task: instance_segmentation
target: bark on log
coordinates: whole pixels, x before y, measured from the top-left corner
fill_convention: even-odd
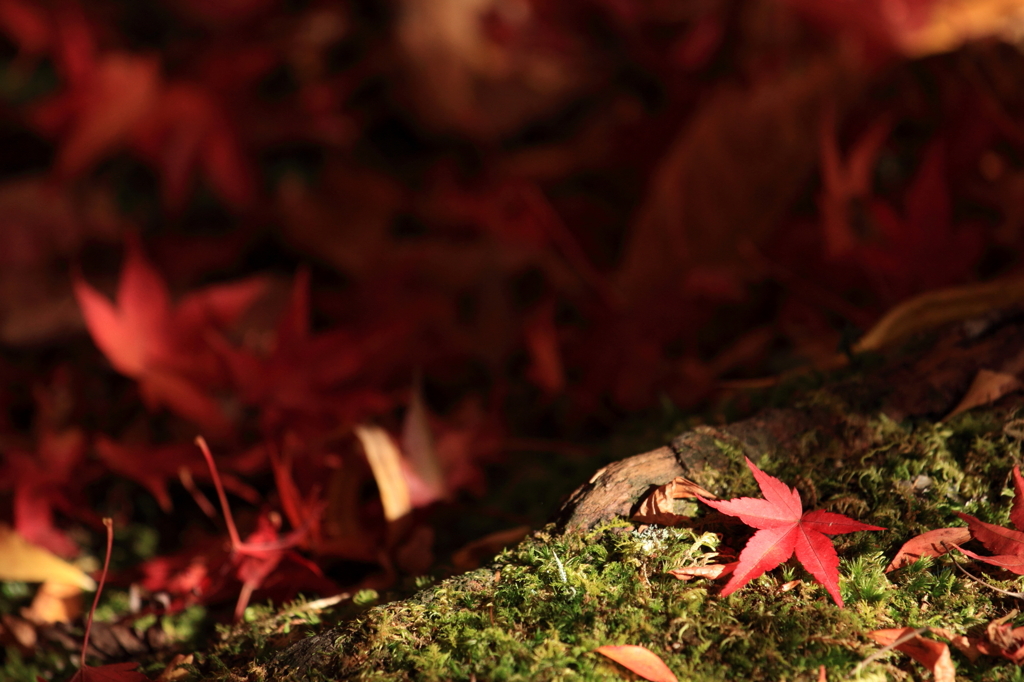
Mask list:
[[[565,531],[589,530],[602,521],[621,516],[629,517],[648,490],[667,483],[677,476],[695,477],[706,467],[719,468],[724,462],[718,443],[736,446],[751,458],[775,450],[812,426],[807,413],[791,410],[772,410],[753,418],[723,427],[699,426],[673,439],[669,445],[615,462],[597,471],[588,482],[576,489],[555,517],[556,526]]]

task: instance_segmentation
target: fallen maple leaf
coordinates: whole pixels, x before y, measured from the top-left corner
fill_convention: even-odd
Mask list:
[[[185,297],[178,305],[173,305],[166,284],[146,258],[137,242],[129,241],[115,305],[78,275],[74,282],[74,292],[93,340],[116,370],[138,381],[144,399],[150,407],[163,404],[208,429],[221,434],[231,429],[218,403],[204,390],[226,380],[220,362],[208,345],[208,338],[214,330],[237,319],[264,290],[266,281],[259,278],[208,288]]]
[[[828,535],[844,534],[865,530],[885,530],[885,528],[864,524],[842,515],[821,510],[804,513],[798,491],[788,487],[778,479],[763,472],[746,457],[746,462],[756,479],[765,499],[740,498],[724,501],[716,501],[700,498],[706,504],[728,515],[738,517],[743,523],[758,530],[747,543],[740,555],[739,562],[730,580],[721,592],[722,596],[733,593],[744,585],[787,560],[795,553],[798,560],[829,593],[839,606],[843,606],[838,584],[838,556]]]
[[[256,529],[243,541],[236,527],[219,473],[205,439],[197,437],[195,441],[208,465],[223,512],[232,547],[231,561],[235,568],[236,577],[243,583],[237,602],[234,615],[236,621],[241,618],[253,592],[260,587],[286,557],[308,569],[316,575],[322,577],[320,570],[317,566],[289,549],[296,546],[310,531],[310,526],[300,527],[282,537],[278,534],[280,524],[266,512],[258,516]],[[316,522],[320,516],[319,512],[307,519],[310,524]]]
[[[857,200],[863,200],[870,196],[872,176],[880,152],[892,128],[892,122],[884,114],[862,134],[851,148],[847,159],[842,160],[836,134],[837,116],[836,108],[832,106],[826,109],[822,117],[819,140],[821,161],[822,191],[818,200],[821,213],[824,243],[827,256],[832,258],[853,251],[858,243],[858,236],[851,222],[851,208]]]
[[[1013,468],[1014,496],[1010,515],[1010,519],[1017,530],[987,523],[965,513],[957,512],[958,516],[968,524],[972,538],[982,544],[985,548],[994,553],[994,556],[983,556],[966,549],[958,547],[961,552],[973,558],[1005,569],[1019,575],[1024,575],[1024,520],[1024,477],[1023,479],[1018,465]]]
[[[398,333],[396,328],[360,338],[346,328],[313,334],[310,323],[309,270],[301,269],[296,275],[287,307],[278,323],[268,348],[235,347],[216,334],[209,337],[227,366],[233,385],[242,401],[260,407],[264,431],[272,432],[286,423],[295,430],[297,423],[322,425],[350,421],[353,413],[366,414],[389,409],[392,401],[380,390],[357,388],[351,384],[369,363],[374,347]]]
[[[956,546],[968,541],[971,536],[969,528],[951,527],[937,529],[923,533],[908,540],[898,551],[896,555],[886,568],[885,573],[911,565],[923,557],[936,557],[945,554]]]
[[[884,646],[893,648],[906,654],[932,671],[935,682],[953,682],[955,678],[955,670],[947,644],[922,637],[920,633],[913,628],[892,628],[878,630],[867,633],[868,636]]]
[[[1018,611],[1014,610],[1005,616],[990,622],[986,628],[986,634],[985,641],[977,642],[976,647],[979,652],[992,656],[1001,656],[1010,660],[1019,665],[1024,664],[1024,627],[1014,627],[1008,621],[1016,617]]]
[[[645,647],[636,645],[604,645],[594,650],[621,665],[641,677],[652,682],[677,682],[677,678],[660,657]]]
[[[1015,375],[1004,372],[993,371],[988,369],[980,369],[976,375],[964,396],[957,405],[943,420],[948,420],[954,416],[978,406],[990,404],[1010,393],[1021,390],[1024,385]]]
[[[64,558],[76,556],[79,550],[77,544],[55,525],[54,512],[56,508],[68,514],[71,507],[69,491],[70,485],[80,473],[78,467],[84,458],[87,444],[84,434],[78,429],[68,429],[60,432],[45,430],[40,433],[35,451],[10,448],[4,454],[7,461],[0,466],[0,488],[13,488],[13,518],[15,530],[28,541],[45,548]]]

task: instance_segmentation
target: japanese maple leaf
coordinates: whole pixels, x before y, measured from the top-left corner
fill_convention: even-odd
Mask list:
[[[211,92],[199,85],[185,82],[174,82],[166,85],[156,97],[155,107],[133,127],[131,142],[135,150],[161,173],[161,193],[165,206],[173,210],[180,210],[188,200],[196,171],[202,171],[211,187],[228,206],[241,209],[250,204],[256,191],[251,171],[243,156],[240,144],[223,109]]]
[[[730,594],[757,577],[786,561],[795,553],[798,560],[829,593],[841,608],[843,604],[838,585],[838,556],[828,535],[844,534],[864,530],[886,530],[880,527],[864,524],[839,514],[820,510],[804,513],[798,492],[761,470],[747,458],[746,462],[758,483],[765,499],[740,498],[724,501],[716,501],[699,498],[706,504],[728,515],[738,517],[743,523],[758,530],[749,540],[739,556],[739,562],[731,578],[722,591],[723,596]]]
[[[146,488],[158,502],[162,510],[168,513],[172,510],[171,498],[167,488],[167,481],[181,477],[183,470],[191,479],[210,480],[209,469],[193,445],[179,443],[157,446],[145,444],[134,444],[117,442],[98,434],[94,443],[96,454],[109,470],[134,481]],[[232,474],[223,474],[225,488],[253,503],[258,498],[258,494]]]
[[[233,384],[243,402],[261,407],[265,428],[272,429],[287,419],[297,418],[324,419],[333,424],[353,419],[352,414],[363,414],[390,409],[391,400],[376,389],[356,389],[352,384],[370,362],[374,353],[379,353],[399,332],[395,329],[369,333],[361,337],[343,328],[314,335],[310,328],[309,272],[301,269],[295,279],[288,306],[277,326],[270,348],[261,353],[254,349],[233,347],[220,337],[211,337],[227,366]]]
[[[85,436],[78,428],[59,432],[46,430],[41,433],[34,451],[11,448],[4,453],[5,462],[0,467],[0,489],[13,489],[13,525],[22,536],[64,558],[75,557],[79,552],[78,545],[54,524],[54,508],[70,512],[72,505],[69,499],[69,488],[80,474],[78,467],[85,458],[87,444]]]
[[[1019,575],[1024,575],[1024,520],[1024,482],[1019,467],[1015,466],[1013,470],[1014,494],[1010,515],[1010,519],[1016,530],[984,522],[970,515],[959,512],[956,514],[968,524],[973,539],[981,543],[985,548],[994,553],[994,556],[982,556],[960,547],[960,551],[975,559],[1003,568]]]
[[[213,331],[234,321],[264,290],[264,281],[258,278],[208,288],[185,297],[175,305],[164,281],[145,257],[138,243],[130,241],[114,304],[80,277],[75,277],[74,292],[93,340],[116,370],[138,381],[144,399],[150,407],[164,405],[210,430],[222,433],[230,428],[220,406],[205,390],[225,381],[220,362],[208,345],[207,338]]]
[[[197,437],[196,442],[207,464],[218,495],[231,541],[232,550],[230,560],[234,567],[237,578],[243,583],[236,605],[235,620],[240,619],[253,592],[261,586],[286,557],[301,565],[317,576],[322,578],[322,574],[317,566],[289,549],[297,545],[309,532],[313,523],[318,522],[320,514],[318,509],[308,520],[310,525],[296,529],[283,537],[278,534],[279,523],[267,513],[261,514],[257,522],[257,527],[243,542],[235,524],[217,466],[203,437]]]

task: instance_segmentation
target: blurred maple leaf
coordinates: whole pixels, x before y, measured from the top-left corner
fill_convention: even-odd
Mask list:
[[[251,20],[256,16],[267,11],[277,4],[280,0],[181,0],[170,5],[176,10],[211,27],[224,28]]]
[[[167,286],[145,257],[138,243],[129,242],[115,305],[78,275],[74,281],[74,292],[94,341],[116,370],[138,381],[145,401],[151,409],[163,404],[212,432],[224,433],[230,430],[230,425],[221,408],[206,390],[223,385],[225,377],[217,357],[208,345],[208,338],[215,331],[235,321],[264,290],[266,281],[257,277],[229,284],[209,287],[186,296],[176,305],[172,304]]]
[[[68,512],[72,507],[66,491],[76,476],[76,468],[84,459],[87,439],[79,429],[70,429],[62,432],[44,431],[40,436],[34,452],[13,448],[4,451],[6,463],[0,469],[0,481],[6,482],[14,490],[13,510],[15,530],[24,538],[63,557],[77,556],[79,546],[54,525],[54,507]]]
[[[879,153],[891,130],[892,124],[888,117],[882,116],[867,129],[854,143],[846,159],[842,159],[836,137],[836,107],[829,107],[824,111],[820,128],[820,146],[822,186],[819,202],[827,257],[833,257],[845,254],[853,250],[858,243],[857,232],[851,224],[851,212],[856,205],[852,202],[867,200],[871,193],[874,171]]]
[[[151,111],[159,92],[159,64],[155,59],[122,52],[111,52],[95,58],[88,67],[89,71],[70,81],[68,90],[35,107],[30,119],[45,133],[62,137],[62,141],[54,166],[55,173],[62,178],[71,178],[80,175],[95,162],[124,143],[136,125]]]
[[[32,3],[21,0],[0,0],[0,27],[18,46],[20,53],[27,56],[34,57],[41,55],[50,45],[52,38],[51,26],[45,13]]]
[[[738,517],[743,523],[757,529],[740,554],[739,564],[721,593],[724,597],[787,560],[795,553],[798,560],[829,593],[839,606],[843,606],[838,584],[839,559],[831,540],[826,536],[868,530],[886,530],[883,528],[864,524],[839,514],[820,510],[804,513],[799,493],[783,484],[780,480],[764,473],[748,457],[746,461],[766,499],[740,498],[724,501],[715,501],[700,497],[702,502],[725,514]]]
[[[194,171],[201,170],[218,196],[229,206],[240,210],[252,203],[256,192],[255,182],[248,164],[243,157],[240,144],[227,116],[210,91],[202,86],[186,82],[173,82],[163,87],[157,96],[151,111],[137,121],[132,131],[132,143],[142,156],[159,170],[162,180],[161,194],[165,205],[172,209],[182,210],[188,198]]]
[[[840,160],[830,116],[826,115],[822,126],[821,151],[823,190],[819,200],[826,255],[830,261],[852,264],[864,273],[883,300],[900,301],[918,292],[969,280],[986,244],[981,230],[954,225],[949,185],[946,177],[945,146],[942,139],[934,139],[926,149],[915,176],[906,190],[902,215],[887,202],[871,196],[871,176],[879,151],[891,126],[883,116],[859,138],[845,163]],[[854,229],[853,209],[860,205],[867,230]]]
[[[870,211],[882,239],[880,245],[868,244],[863,246],[862,258],[867,272],[878,274],[883,293],[902,299],[917,291],[923,291],[970,279],[971,270],[980,257],[984,244],[983,234],[979,230],[953,224],[951,202],[946,174],[945,151],[941,140],[934,140],[926,150],[917,173],[907,190],[904,202],[905,210],[902,217],[886,203],[876,200],[871,202]]]
[[[308,534],[312,524],[319,520],[319,510],[308,518],[309,525],[295,529],[283,537],[279,536],[280,519],[278,515],[265,512],[258,517],[256,528],[243,542],[236,527],[216,464],[204,439],[200,437],[195,440],[207,464],[218,495],[231,541],[232,550],[229,561],[235,567],[235,574],[243,584],[236,604],[235,619],[240,619],[254,591],[262,585],[284,559],[288,558],[304,567],[318,577],[323,577],[319,567],[294,552],[289,550]]]
[[[172,511],[171,499],[167,489],[167,481],[185,475],[192,479],[211,480],[208,469],[193,445],[175,444],[156,446],[148,444],[132,445],[116,442],[100,434],[95,440],[95,449],[99,458],[111,471],[138,483],[147,489],[155,498],[164,512]],[[224,474],[223,479],[225,487],[240,496],[252,502],[260,497],[254,490],[232,475]]]
[[[387,410],[392,400],[379,390],[354,387],[352,383],[365,368],[372,349],[385,338],[401,338],[398,331],[382,332],[360,338],[345,328],[314,335],[310,330],[309,273],[303,269],[296,275],[288,306],[279,323],[271,340],[260,349],[233,347],[220,337],[211,339],[227,365],[233,383],[245,403],[261,407],[264,426],[271,430],[284,423],[286,416],[305,417],[307,422],[326,418],[334,422],[352,420],[354,416]]]

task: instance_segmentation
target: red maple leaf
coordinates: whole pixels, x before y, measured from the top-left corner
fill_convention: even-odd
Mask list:
[[[221,363],[207,343],[212,332],[233,322],[264,291],[265,281],[258,278],[212,287],[188,295],[175,305],[164,281],[145,257],[138,243],[130,241],[114,304],[80,277],[75,277],[74,292],[93,340],[116,370],[138,381],[144,399],[149,406],[165,405],[209,430],[219,433],[227,432],[230,427],[220,407],[205,389],[225,383],[226,378]]]
[[[87,444],[84,434],[79,429],[69,429],[61,432],[46,430],[40,433],[34,450],[11,448],[5,452],[5,461],[0,467],[0,489],[13,489],[13,526],[23,537],[65,558],[77,556],[79,552],[78,545],[54,524],[54,509],[70,512],[73,506],[69,498],[69,486],[76,476],[80,476],[78,465],[84,460]]]
[[[98,435],[94,443],[95,453],[110,471],[137,482],[148,490],[158,502],[162,510],[168,513],[172,510],[171,498],[167,488],[167,481],[186,475],[192,479],[211,480],[207,466],[193,445],[178,443],[158,446],[117,442],[103,435]],[[252,502],[258,499],[258,493],[236,477],[225,473],[222,477],[226,489]],[[246,465],[242,458],[237,458],[230,468],[240,470],[235,464]]]
[[[218,470],[208,446],[202,437],[197,437],[196,442],[208,465],[223,512],[232,547],[230,560],[235,569],[236,576],[243,584],[236,604],[235,619],[240,619],[254,591],[259,588],[278,567],[284,558],[288,558],[307,569],[318,577],[322,577],[320,570],[316,565],[289,549],[296,546],[309,532],[312,525],[319,520],[319,510],[308,518],[309,525],[294,530],[283,537],[278,534],[279,525],[266,513],[260,515],[257,522],[257,528],[243,541],[238,533]]]
[[[1024,575],[1024,520],[1024,482],[1018,465],[1013,468],[1014,494],[1010,515],[1010,519],[1016,530],[984,522],[968,514],[957,512],[958,516],[968,524],[973,539],[981,543],[985,548],[994,553],[994,556],[983,556],[959,547],[961,552],[973,558],[1005,569],[1019,575]]]
[[[283,423],[326,423],[353,422],[368,413],[378,413],[391,408],[391,399],[379,390],[354,383],[371,363],[372,358],[388,345],[389,339],[400,338],[398,326],[358,335],[345,328],[314,334],[310,327],[309,272],[301,269],[295,279],[288,306],[277,326],[269,349],[236,348],[219,336],[210,337],[225,362],[239,396],[244,403],[260,406],[265,431],[272,431]]]
[[[746,462],[753,473],[765,499],[740,498],[724,501],[716,501],[699,498],[706,504],[725,514],[738,517],[743,523],[758,530],[746,544],[739,557],[739,563],[731,578],[722,591],[723,596],[730,594],[757,577],[786,561],[795,553],[798,560],[829,593],[841,608],[843,604],[838,585],[839,559],[831,540],[826,536],[866,530],[886,530],[882,528],[861,523],[840,514],[819,510],[804,513],[799,493],[787,486],[778,479],[763,472],[747,458]]]
[[[165,206],[173,210],[181,210],[188,200],[196,171],[201,171],[214,191],[230,207],[240,209],[250,204],[256,192],[255,182],[227,114],[212,92],[198,84],[183,81],[168,83],[155,98],[155,105],[132,129],[132,142],[135,150],[161,173],[161,193]]]

